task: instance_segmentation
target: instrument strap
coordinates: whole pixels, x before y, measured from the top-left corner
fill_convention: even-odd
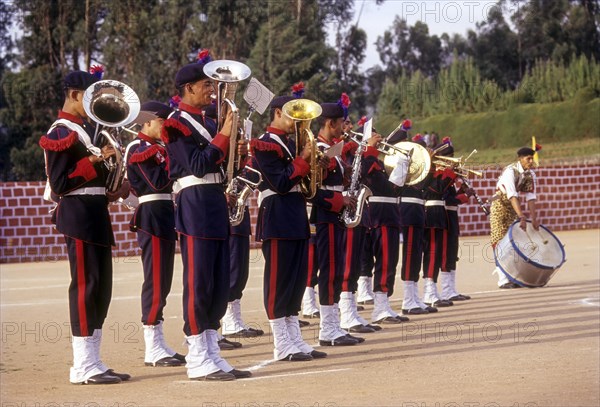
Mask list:
[[[274,140],[279,144],[286,150],[290,157],[294,157],[292,153],[290,151],[287,146],[279,137],[279,136],[273,133],[267,133],[271,136],[269,137]],[[260,137],[261,139],[262,137],[263,139],[264,135]]]
[[[180,116],[190,123],[195,129],[198,132],[206,139],[210,142],[212,142],[213,138],[203,125],[196,120],[188,113],[182,110],[180,110]]]

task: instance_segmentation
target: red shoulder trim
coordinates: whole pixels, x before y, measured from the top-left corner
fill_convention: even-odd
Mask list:
[[[161,135],[161,139],[167,144],[173,140],[177,137],[182,135],[187,137],[191,135],[192,133],[190,129],[174,118],[170,118],[165,121],[162,128]]]
[[[273,143],[265,142],[257,139],[253,139],[250,143],[250,147],[253,154],[256,150],[261,151],[272,151],[276,152],[279,157],[283,159],[284,155],[280,145]]]
[[[62,139],[57,140],[49,139],[46,135],[41,137],[39,143],[40,147],[45,150],[58,152],[66,150],[74,145],[78,140],[78,135],[76,131],[72,131],[68,136]]]
[[[374,171],[377,172],[382,170],[382,168],[378,162],[374,162],[370,168],[369,169],[367,173],[368,174],[369,174]]]
[[[153,145],[142,152],[136,152],[130,156],[129,162],[134,163],[144,162],[145,161],[156,156],[157,152],[164,156],[165,152],[164,148],[158,145]]]

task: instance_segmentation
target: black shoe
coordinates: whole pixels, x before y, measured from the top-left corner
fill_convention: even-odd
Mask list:
[[[399,319],[395,317],[388,316],[376,321],[374,321],[374,324],[398,324],[403,322]]]
[[[370,299],[372,300],[358,301],[357,300],[357,304],[364,305],[372,305],[374,304],[374,300]]]
[[[332,340],[320,340],[319,342],[321,346],[348,346],[355,345],[359,342],[355,339],[350,338],[347,336],[342,336]]]
[[[361,343],[365,342],[365,338],[361,337],[354,336],[349,334],[346,334],[346,337],[357,341],[357,343]]]
[[[312,352],[311,350],[310,357],[311,355],[313,359],[318,359],[327,357],[327,353],[315,350],[313,350]]]
[[[510,282],[504,284],[498,287],[501,289],[507,289],[520,288],[520,286],[518,284]]]
[[[223,338],[218,341],[218,343],[220,350],[231,350],[242,347],[242,344],[239,342],[231,341],[225,338]]]
[[[444,307],[448,307],[453,305],[453,303],[447,300],[438,300],[432,303],[425,303],[426,305],[437,308]]]
[[[311,314],[302,314],[302,317],[312,319],[319,319],[320,317],[320,313],[321,312],[317,311]]]
[[[253,330],[245,328],[233,334],[227,334],[223,335],[224,337],[229,338],[245,338],[256,337],[260,335],[254,330]]]
[[[92,376],[84,381],[77,383],[72,384],[91,384],[95,385],[108,384],[116,384],[122,381],[118,376],[110,374],[109,375],[108,371],[103,373]]]
[[[298,320],[300,328],[301,327],[302,329],[302,327],[306,327],[310,325],[310,322],[301,320]]]
[[[364,311],[365,309],[365,307],[361,305],[357,305],[356,307],[357,311]]]
[[[312,358],[311,354],[308,354],[301,352],[291,354],[279,360],[282,361],[309,361],[313,360],[313,356]]]
[[[233,374],[225,372],[221,370],[212,373],[205,376],[190,378],[190,380],[207,381],[228,381],[235,380],[236,378]]]
[[[264,331],[261,329],[249,327],[247,329],[256,333],[256,336],[260,336],[264,335]]]
[[[146,367],[147,366],[162,367],[176,367],[185,364],[185,360],[181,361],[180,359],[173,357],[165,357],[153,362],[145,362]]]
[[[454,296],[448,299],[451,301],[463,301],[471,299],[471,297],[467,295],[459,294],[455,296]]]
[[[401,320],[399,321],[403,322],[407,322],[411,320],[407,317],[405,317],[403,316],[399,315],[394,318]]]
[[[415,307],[417,308],[406,309],[402,309],[402,314],[407,315],[420,315],[427,314],[430,312],[426,309],[421,308],[419,307]]]
[[[252,372],[248,371],[234,369],[230,371],[227,373],[234,375],[236,379],[239,379],[248,378],[252,376]]]
[[[366,326],[374,330],[375,331],[381,331],[383,328],[381,326],[377,325],[367,324]]]
[[[116,376],[122,381],[127,381],[131,379],[131,377],[129,374],[123,373],[118,373],[113,370],[114,369],[109,369],[104,373],[108,373],[109,375]]]
[[[180,353],[175,353],[172,357],[179,360],[180,361],[184,363],[186,363],[186,356],[184,355],[178,354]]]
[[[361,324],[359,324],[349,328],[348,331],[352,333],[370,333],[375,332],[375,329],[372,328]]]

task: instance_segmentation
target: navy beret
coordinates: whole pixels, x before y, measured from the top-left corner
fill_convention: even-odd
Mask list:
[[[270,106],[271,109],[276,108],[277,108],[281,109],[285,103],[290,102],[288,101],[296,100],[296,98],[292,96],[280,96],[273,98],[269,106]]]
[[[395,144],[402,141],[407,141],[408,139],[408,135],[407,131],[402,128],[400,128],[396,130],[388,137],[387,142],[391,144]]]
[[[96,76],[84,71],[73,71],[64,78],[63,89],[85,90],[91,85],[95,83],[99,80]]]
[[[141,111],[145,111],[154,113],[159,118],[167,119],[169,115],[172,111],[171,107],[159,101],[152,100],[142,104],[140,108]]]
[[[321,104],[322,112],[321,117],[334,119],[337,118],[343,118],[344,116],[344,111],[340,104],[336,103],[323,103]]]
[[[180,68],[176,75],[175,79],[176,89],[188,83],[196,82],[202,79],[208,78],[203,69],[205,64],[199,63],[191,63]]]
[[[526,147],[521,147],[517,152],[517,156],[520,157],[528,156],[532,156],[536,153],[535,152],[532,148]]]

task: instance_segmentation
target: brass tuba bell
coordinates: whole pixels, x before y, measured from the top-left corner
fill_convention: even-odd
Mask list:
[[[308,142],[311,146],[310,169],[310,174],[301,181],[300,186],[301,192],[309,199],[313,198],[322,182],[322,170],[317,163],[321,153],[318,149],[314,135],[310,129],[311,121],[321,115],[322,109],[318,103],[308,99],[295,99],[284,104],[282,108],[283,113],[294,121],[297,155]]]
[[[100,149],[106,145],[112,145],[116,154],[103,161],[109,172],[106,182],[106,188],[108,192],[117,192],[121,186],[125,175],[126,165],[120,141],[121,134],[128,129],[124,128],[138,116],[140,109],[140,100],[136,93],[126,84],[113,80],[103,80],[90,85],[83,94],[83,106],[88,118],[97,123],[96,134],[92,143]]]

